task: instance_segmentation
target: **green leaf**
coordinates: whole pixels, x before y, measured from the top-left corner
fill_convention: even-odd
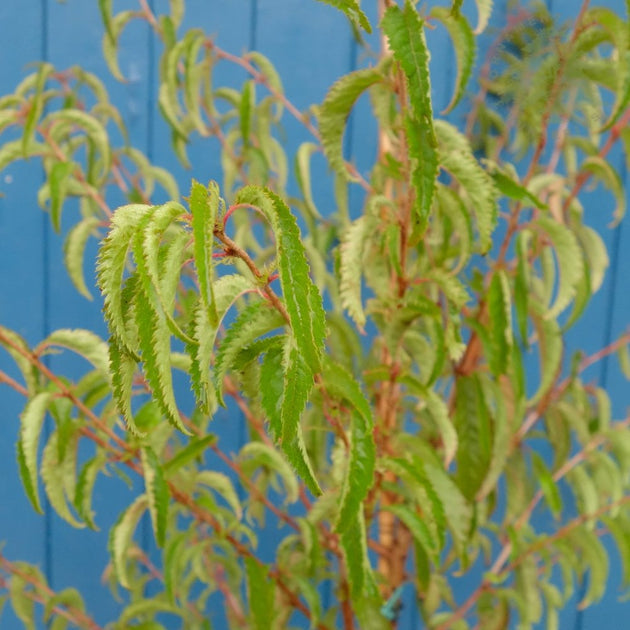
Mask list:
[[[346,122],[356,101],[368,88],[382,80],[382,75],[375,69],[361,69],[353,72],[342,77],[332,85],[321,106],[318,115],[318,122],[321,135],[323,149],[332,170],[348,181],[353,181],[353,177],[346,167],[343,156],[343,136]]]
[[[92,364],[106,380],[110,380],[108,345],[97,335],[90,330],[82,329],[58,329],[50,334],[40,346],[56,346],[68,349],[81,356]]]
[[[538,338],[538,342],[540,349],[540,384],[537,391],[528,402],[528,407],[537,404],[553,385],[560,372],[562,365],[562,353],[564,348],[562,338],[562,334],[556,320],[541,316],[533,311],[532,315]]]
[[[23,377],[30,396],[34,395],[37,389],[39,380],[39,373],[37,369],[29,359],[31,353],[31,349],[24,339],[17,333],[0,325],[0,343],[13,359],[16,363]]]
[[[225,336],[222,340],[216,355],[214,376],[214,380],[219,400],[223,405],[223,380],[241,350],[253,342],[259,337],[283,325],[284,321],[278,312],[265,302],[257,301],[251,303],[239,314],[234,322],[228,329]]]
[[[356,602],[365,597],[366,593],[373,585],[373,576],[367,552],[366,525],[363,514],[360,509],[339,539],[341,544],[345,560],[352,599]]]
[[[183,610],[179,607],[164,601],[160,601],[156,599],[141,599],[126,606],[118,621],[119,628],[131,628],[145,630],[155,630],[164,628],[159,624],[149,622],[138,625],[130,625],[129,622],[133,619],[161,613],[168,613],[180,616],[183,620],[185,614]]]
[[[34,618],[34,600],[25,593],[32,588],[30,584],[23,575],[13,574],[8,581],[8,589],[13,610],[17,618],[23,623],[26,630],[36,630]],[[38,569],[22,562],[15,563],[16,568],[23,574],[34,577],[46,585],[46,581],[41,574]]]
[[[136,426],[131,408],[131,401],[133,381],[137,366],[134,358],[130,356],[120,344],[116,337],[111,337],[109,341],[109,351],[110,369],[113,395],[118,409],[122,416],[129,431],[136,436],[145,436]]]
[[[256,630],[271,630],[276,615],[275,610],[275,582],[269,578],[269,570],[266,566],[256,559],[250,556],[246,556],[244,560],[247,578],[247,588],[249,605],[252,619],[252,627]]]
[[[624,217],[626,209],[626,198],[624,185],[618,172],[607,160],[599,156],[589,156],[582,162],[581,169],[589,173],[602,182],[613,194],[617,204],[613,214],[614,218],[613,225],[617,225]]]
[[[512,338],[511,301],[509,282],[505,271],[499,270],[493,275],[487,296],[490,321],[491,354],[489,358],[490,368],[495,377],[505,373],[508,367],[508,362],[511,355]]]
[[[310,215],[316,219],[321,219],[321,216],[317,210],[312,195],[310,160],[313,153],[319,149],[318,145],[312,142],[305,142],[300,145],[296,154],[295,163],[296,179]]]
[[[49,175],[50,193],[51,202],[50,211],[51,221],[56,232],[59,233],[61,229],[61,213],[67,190],[67,183],[68,179],[75,169],[75,164],[72,162],[57,162],[52,168]]]
[[[36,76],[33,93],[31,96],[28,110],[22,134],[22,153],[25,158],[29,156],[35,131],[44,107],[44,98],[43,98],[46,82],[54,71],[53,65],[47,63],[41,63]]]
[[[423,548],[436,565],[439,563],[439,547],[424,519],[408,505],[398,504],[381,507],[384,511],[389,512],[395,515],[409,530],[414,538]]]
[[[472,30],[466,18],[459,13],[455,13],[445,7],[432,7],[430,15],[444,24],[453,42],[457,64],[457,74],[454,93],[450,103],[441,113],[444,115],[452,110],[462,98],[471,75],[475,59],[475,38]]]
[[[86,285],[84,273],[84,254],[87,241],[90,236],[95,236],[98,234],[97,229],[102,222],[96,217],[86,217],[71,228],[64,242],[64,263],[69,276],[78,292],[91,301],[92,296]]]
[[[437,143],[433,121],[433,115],[431,99],[431,87],[428,63],[429,55],[424,33],[424,23],[411,2],[406,1],[402,10],[396,5],[389,7],[386,11],[381,24],[395,58],[399,63],[407,79],[410,102],[413,115],[406,118],[407,136],[410,156],[415,162],[412,174],[412,182],[416,191],[415,210],[422,232],[426,225],[435,194],[438,165]]]
[[[42,455],[41,475],[49,502],[59,516],[75,528],[81,528],[85,526],[73,515],[68,505],[68,500],[72,503],[75,497],[76,477],[76,464],[78,440],[78,432],[75,431],[71,438],[71,442],[65,449],[64,457],[60,457],[60,446],[59,441],[62,437],[58,429],[50,437]]]
[[[376,454],[376,449],[372,432],[372,424],[362,414],[352,409],[351,418],[350,457],[343,484],[340,509],[336,525],[336,531],[343,534],[352,525],[361,509],[361,505],[372,485]]]
[[[217,439],[215,435],[210,434],[198,439],[192,437],[189,444],[170,459],[163,465],[164,474],[168,476],[202,456],[211,445],[215,443]]]
[[[477,7],[478,13],[478,22],[477,26],[475,30],[475,34],[478,35],[482,33],[485,29],[489,21],[492,12],[493,4],[493,0],[476,0]]]
[[[319,0],[319,1],[330,5],[342,11],[355,27],[360,27],[368,33],[372,33],[372,27],[366,15],[361,9],[359,0]]]
[[[348,401],[351,405],[353,410],[360,414],[368,426],[372,426],[374,422],[372,410],[369,403],[364,394],[359,383],[356,379],[346,368],[327,357],[324,364],[324,371],[323,376],[325,389],[328,393]]]
[[[131,585],[127,565],[131,542],[138,523],[148,504],[147,498],[144,494],[137,497],[131,505],[120,515],[118,520],[110,531],[108,545],[108,549],[111,557],[114,573],[122,586],[131,590]]]
[[[89,527],[94,530],[99,530],[94,521],[94,514],[92,510],[92,498],[94,486],[98,473],[104,469],[107,459],[105,453],[99,452],[96,456],[87,461],[83,466],[78,478],[75,495],[74,506],[78,514]]]
[[[609,562],[607,553],[600,539],[595,532],[589,530],[584,526],[573,531],[570,539],[576,550],[580,550],[579,556],[584,570],[589,570],[589,578],[586,593],[578,605],[578,609],[583,609],[596,602],[604,595],[608,581]]]
[[[426,390],[424,395],[427,408],[437,426],[441,436],[444,453],[445,467],[448,469],[456,454],[458,447],[458,439],[457,432],[449,415],[448,408],[442,397],[432,390]]]
[[[42,513],[38,490],[38,470],[37,461],[39,441],[47,411],[52,398],[52,392],[41,392],[33,396],[27,403],[20,417],[20,435],[17,448],[20,475],[27,495],[36,511]]]
[[[64,123],[76,126],[84,131],[88,139],[90,146],[92,146],[98,151],[101,170],[99,181],[104,181],[109,175],[112,163],[111,144],[106,130],[102,123],[93,115],[77,109],[62,109],[51,113],[47,116],[46,121],[49,125]]]
[[[242,509],[240,500],[230,478],[226,475],[217,471],[201,470],[195,477],[195,483],[207,486],[218,492],[233,510],[236,517],[240,520],[242,516]]]
[[[248,462],[248,467],[250,470],[252,461],[257,466],[263,466],[276,474],[281,478],[284,485],[284,490],[282,494],[288,503],[294,503],[299,498],[299,483],[294,473],[280,453],[273,447],[261,442],[249,442],[242,447],[239,454],[240,461],[253,460]]]
[[[119,345],[134,356],[136,343],[128,333],[128,306],[123,299],[125,293],[121,290],[123,283],[123,277],[128,261],[128,254],[132,240],[139,225],[153,209],[151,206],[136,204],[121,207],[116,210],[111,220],[111,229],[102,244],[99,253],[97,266],[98,280],[99,287],[104,295],[104,311],[111,331],[120,340]]]
[[[54,608],[58,606],[76,611],[85,612],[85,606],[81,595],[77,589],[69,587],[55,594],[46,601],[43,615],[44,621],[49,621],[54,614]]]
[[[145,447],[140,450],[146,495],[154,533],[157,544],[160,548],[164,546],[168,520],[168,515],[170,496],[168,485],[165,478],[165,472],[158,458],[153,450],[149,447]]]
[[[301,415],[306,406],[309,396],[314,384],[313,375],[296,346],[289,337],[285,345],[284,364],[284,382],[282,402],[280,410],[281,418],[281,443],[292,443],[297,435]]]
[[[439,144],[439,150],[440,166],[455,178],[462,188],[466,198],[475,215],[482,249],[482,253],[486,253],[492,245],[491,237],[497,221],[497,211],[496,204],[497,192],[492,179],[484,169],[478,163],[473,154],[468,139],[452,125],[442,120],[435,120],[435,129]]]
[[[123,11],[112,17],[110,16],[111,10],[111,6],[107,11],[107,19],[103,13],[106,30],[102,42],[102,49],[103,57],[112,75],[119,81],[124,82],[125,78],[120,69],[117,52],[118,42],[123,29],[130,21],[138,16],[136,11],[131,10]],[[105,0],[107,4],[111,5],[111,0]],[[103,0],[99,0],[100,5],[104,4]]]
[[[285,203],[269,189],[248,186],[238,193],[237,203],[250,203],[260,208],[269,220],[273,228],[276,240],[277,261],[284,300],[291,327],[299,352],[312,372],[317,373],[320,369],[320,365],[326,331],[325,316],[321,296],[309,275],[309,267],[296,220]]]
[[[545,315],[547,319],[555,318],[569,305],[576,293],[577,287],[585,271],[581,249],[574,233],[567,227],[547,217],[539,217],[534,225],[540,228],[551,243],[555,253],[560,276],[557,292],[554,303]]]
[[[558,519],[562,512],[562,501],[559,490],[549,470],[541,457],[536,453],[532,453],[532,458],[533,470],[537,478],[546,501],[553,515]]]
[[[190,197],[194,243],[194,254],[200,291],[203,301],[208,312],[208,318],[211,324],[215,324],[217,320],[217,313],[213,290],[213,269],[212,254],[215,225],[221,201],[216,183],[211,182],[207,188],[194,181],[192,185]]]

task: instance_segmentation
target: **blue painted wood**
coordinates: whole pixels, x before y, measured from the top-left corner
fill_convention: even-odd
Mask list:
[[[25,213],[24,209],[33,206],[33,193],[42,181],[41,172],[31,164],[15,164],[6,169],[0,176],[0,319],[3,325],[15,329],[31,343],[40,339],[44,328],[44,292],[43,272],[46,256],[45,233],[46,218],[38,211]],[[24,560],[36,563],[44,570],[47,541],[44,517],[35,514],[23,491],[17,472],[15,444],[19,425],[18,416],[24,405],[24,398],[4,386],[0,395],[3,420],[3,427],[0,442],[0,539],[7,542],[2,551],[11,560]],[[3,43],[0,55],[0,83],[3,93],[13,89],[23,77],[26,64],[42,57],[43,26],[45,17],[40,0],[28,0],[21,5],[20,18],[21,29],[16,29],[15,8],[0,2],[0,39]],[[0,367],[21,382],[21,377],[12,360],[2,351],[0,355]],[[0,623],[9,630],[20,627],[12,610],[6,610]],[[15,234],[28,235],[28,239],[16,239]]]
[[[209,7],[205,0],[188,0],[185,27],[197,26],[217,35],[218,44],[235,53],[254,47],[267,54],[280,70],[288,97],[301,109],[321,101],[333,79],[363,64],[343,16],[321,3],[298,0],[222,0]],[[98,301],[90,303],[76,296],[61,266],[61,238],[50,231],[47,217],[36,209],[34,193],[42,179],[38,168],[31,164],[12,167],[0,176],[0,224],[0,269],[10,269],[10,273],[0,273],[0,323],[15,328],[35,344],[53,328],[79,326],[103,330]],[[115,514],[132,497],[116,479],[97,486],[95,508],[104,533],[77,532],[55,518],[48,521],[35,515],[24,497],[16,473],[14,450],[17,425],[15,421],[0,439],[0,539],[7,539],[6,556],[34,561],[45,569],[55,588],[79,584],[86,596],[89,609],[100,622],[111,621],[117,605],[99,583],[100,573],[107,560],[105,549],[106,532]],[[0,64],[0,93],[10,91],[23,74],[23,63],[47,57],[61,68],[76,62],[104,77],[109,76],[100,57],[101,24],[95,3],[27,0],[18,4],[0,3],[0,39],[6,62]],[[159,46],[153,47],[146,28],[138,26],[129,30],[122,39],[121,68],[130,81],[124,85],[105,81],[130,128],[132,143],[144,149],[156,163],[175,172],[185,195],[192,176],[202,181],[221,178],[218,147],[216,140],[195,140],[189,151],[194,170],[185,173],[171,154],[168,129],[155,110],[155,91]],[[615,266],[595,300],[571,336],[571,346],[593,351],[626,327],[630,296],[623,271],[630,263],[630,233],[626,225],[614,233],[606,229],[612,204],[600,189],[585,198],[586,221],[604,235]],[[621,569],[613,560],[609,590],[601,604],[578,616],[569,607],[560,627],[593,630],[605,623],[623,628],[627,609],[616,601],[616,584],[620,583]],[[449,102],[453,83],[453,53],[446,34],[438,28],[427,36],[432,50],[433,100],[436,112]],[[374,126],[364,101],[359,103],[346,138],[347,153],[362,172],[371,164],[376,151]],[[627,386],[611,361],[589,375],[606,387],[615,402],[618,416],[628,404]],[[237,452],[244,439],[244,422],[239,413],[223,413],[213,425],[227,451]],[[334,206],[330,182],[324,162],[315,157],[315,197],[323,214]],[[289,152],[294,151],[309,135],[297,121],[286,119]],[[6,419],[16,418],[24,401],[5,388],[0,395]],[[224,62],[217,72],[217,84],[239,85],[245,75]],[[575,17],[576,0],[548,0],[554,14]],[[401,628],[415,628],[420,624],[409,597]],[[261,542],[262,553],[272,557],[277,535],[264,533]],[[0,627],[10,630],[21,627],[9,611],[5,611]],[[507,1],[496,1],[492,24],[500,25]],[[77,365],[52,359],[54,369],[75,371]],[[64,226],[72,225],[77,210],[70,205],[65,213]],[[358,213],[362,195],[353,193],[351,213]],[[449,118],[458,124],[466,112],[460,106]],[[609,0],[608,5],[620,12],[624,9],[622,0]],[[145,524],[144,543],[153,554],[151,537]],[[15,234],[28,234],[29,243],[14,239]],[[166,0],[154,0],[157,10],[166,7]],[[474,17],[473,2],[466,2],[465,7]],[[3,356],[0,368],[12,371]],[[217,627],[222,627],[222,615],[217,613]],[[134,0],[125,0],[125,6],[135,6]],[[462,586],[457,598],[471,587]]]

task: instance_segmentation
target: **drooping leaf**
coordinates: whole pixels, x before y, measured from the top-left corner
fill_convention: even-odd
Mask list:
[[[119,343],[117,337],[111,337],[109,341],[109,361],[112,385],[112,390],[117,407],[122,416],[129,431],[136,436],[143,436],[144,434],[136,426],[131,408],[131,401],[133,381],[137,366],[136,361],[125,350]]]
[[[487,297],[490,322],[491,353],[489,360],[491,370],[495,376],[505,373],[511,356],[512,335],[511,306],[511,300],[509,282],[507,276],[504,271],[500,270],[493,275]]]
[[[76,485],[76,467],[78,436],[77,431],[73,434],[62,458],[60,454],[59,441],[62,437],[57,429],[50,437],[42,454],[41,475],[49,502],[59,516],[75,528],[81,528],[85,525],[76,518],[70,509],[69,504],[74,502],[74,492]]]
[[[231,508],[238,519],[242,518],[242,509],[240,500],[232,482],[228,476],[220,472],[207,470],[201,470],[195,477],[196,484],[201,484],[211,488],[220,494],[222,498],[226,501]]]
[[[94,522],[94,516],[92,508],[92,498],[94,486],[98,473],[103,470],[106,461],[106,457],[103,453],[99,453],[84,464],[79,475],[77,482],[74,502],[74,506],[78,514],[89,527],[94,530],[99,530]]]
[[[545,317],[550,319],[558,316],[570,303],[576,293],[577,286],[584,272],[584,264],[581,250],[574,233],[567,227],[547,217],[539,217],[535,225],[540,228],[552,244],[556,257],[560,278],[555,300]]]
[[[114,572],[118,580],[123,587],[130,589],[131,587],[127,565],[131,543],[138,523],[148,504],[147,498],[144,494],[137,497],[131,505],[125,510],[121,514],[118,520],[110,531],[108,544],[108,548],[112,561]]]
[[[349,181],[353,181],[353,176],[349,172],[344,163],[342,142],[345,124],[356,101],[368,88],[382,80],[382,75],[375,69],[361,69],[346,75],[333,84],[320,108],[318,115],[319,128],[321,135],[323,149],[331,168],[335,173]]]
[[[277,262],[283,295],[291,327],[299,352],[314,375],[320,370],[320,366],[326,328],[324,311],[320,294],[309,275],[309,267],[296,220],[284,202],[270,190],[249,185],[238,193],[237,202],[251,203],[261,209],[272,225],[276,241]]]
[[[246,556],[244,560],[247,578],[247,586],[249,606],[251,615],[252,627],[256,630],[272,630],[275,614],[275,592],[273,580],[269,579],[267,567],[252,557]]]
[[[140,450],[146,495],[154,533],[158,547],[164,547],[167,526],[170,495],[167,483],[165,477],[165,472],[158,458],[153,450],[149,447],[145,447]]]
[[[61,213],[67,190],[67,180],[73,172],[76,165],[72,162],[57,162],[52,168],[49,175],[51,204],[50,209],[51,222],[56,232],[59,232],[61,228]]]
[[[319,1],[333,6],[342,11],[354,26],[362,28],[368,33],[372,33],[372,27],[366,15],[361,9],[359,0],[319,0]]]
[[[541,317],[539,313],[533,313],[533,320],[537,333],[540,356],[540,384],[537,391],[530,400],[528,404],[533,405],[540,401],[543,396],[547,393],[557,377],[561,368],[563,349],[563,341],[560,329],[556,320],[552,318]]]
[[[454,12],[444,7],[432,7],[430,15],[443,23],[449,33],[454,46],[457,63],[457,74],[454,93],[449,104],[441,114],[446,114],[454,108],[463,96],[474,65],[475,55],[475,40],[473,32],[466,18],[458,12]]]
[[[421,545],[432,560],[437,563],[439,550],[437,541],[433,537],[431,532],[424,519],[416,512],[407,505],[399,504],[384,506],[383,510],[393,514],[407,527],[416,541]]]
[[[475,34],[478,35],[484,31],[489,21],[492,12],[493,4],[493,0],[476,0],[477,7],[478,13],[478,22],[477,26],[475,30]]]
[[[87,241],[89,237],[97,234],[96,230],[100,225],[100,220],[95,217],[87,217],[74,225],[69,232],[64,242],[64,263],[69,276],[78,292],[86,298],[91,300],[92,296],[85,282],[84,269],[84,254]]]
[[[355,522],[356,516],[361,510],[361,505],[367,494],[372,484],[375,464],[376,450],[372,433],[372,424],[361,414],[353,410],[351,414],[350,449],[350,457],[342,490],[341,505],[335,530],[343,534]]]
[[[394,57],[399,63],[407,79],[411,109],[414,114],[406,118],[406,126],[410,157],[415,161],[412,174],[412,181],[416,194],[414,206],[417,220],[422,231],[426,226],[435,193],[438,164],[437,141],[434,128],[431,98],[431,85],[428,65],[429,54],[424,33],[424,23],[411,2],[406,1],[402,10],[396,4],[387,8],[380,26],[386,35]]]
[[[20,417],[20,435],[17,448],[20,475],[27,495],[36,511],[42,513],[38,490],[38,467],[37,462],[39,442],[47,410],[52,398],[52,392],[40,392],[31,398],[27,403]]]

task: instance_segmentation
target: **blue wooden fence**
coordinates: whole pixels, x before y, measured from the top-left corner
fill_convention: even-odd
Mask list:
[[[299,108],[320,102],[332,81],[362,63],[344,18],[332,8],[311,0],[187,0],[186,27],[197,26],[217,35],[218,44],[236,53],[255,48],[272,58],[284,80],[286,92]],[[18,330],[31,344],[39,341],[51,331],[61,327],[91,327],[103,332],[98,301],[89,302],[75,294],[62,267],[62,239],[51,231],[48,217],[37,208],[35,194],[43,178],[38,164],[21,162],[0,174],[0,323]],[[39,564],[54,589],[76,586],[85,594],[89,611],[101,623],[114,619],[118,606],[101,580],[101,573],[108,560],[105,548],[107,531],[117,510],[128,504],[131,496],[118,480],[98,484],[95,502],[101,533],[70,529],[53,515],[37,516],[27,502],[16,474],[15,449],[18,419],[24,400],[6,386],[0,390],[3,427],[0,433],[0,540],[6,541],[3,551],[9,559],[22,559]],[[48,60],[60,69],[78,63],[105,78],[109,76],[101,57],[102,30],[96,0],[3,0],[0,4],[0,95],[13,90],[32,61]],[[210,141],[195,143],[190,153],[193,172],[184,172],[171,153],[167,127],[155,110],[157,51],[147,27],[133,24],[122,39],[120,62],[127,84],[105,81],[128,126],[132,143],[147,153],[152,161],[175,172],[184,191],[193,175],[202,181],[220,177],[219,148]],[[604,236],[612,260],[606,283],[571,336],[575,346],[592,352],[625,329],[630,311],[630,294],[624,269],[630,269],[630,232],[626,224],[610,231],[611,200],[599,190],[588,197],[587,220]],[[561,629],[591,630],[628,627],[629,608],[618,600],[618,586],[621,582],[621,564],[613,558],[608,591],[601,603],[580,614],[570,605],[562,616]],[[430,33],[435,110],[439,111],[448,101],[453,79],[453,53],[445,34]],[[375,152],[374,124],[360,104],[346,138],[348,153],[361,170],[368,167]],[[627,386],[605,361],[589,375],[608,389],[618,415],[630,402]],[[225,422],[222,442],[229,451],[236,451],[243,434],[241,418]],[[572,18],[578,10],[578,0],[546,0],[550,9],[561,18]],[[307,138],[297,123],[288,119],[286,126],[290,151]],[[496,0],[491,24],[498,25],[504,21],[508,0]],[[407,607],[401,629],[421,627],[411,605]],[[8,609],[0,620],[2,630],[22,627]],[[216,84],[240,81],[225,67]],[[620,12],[624,10],[624,0],[597,1]],[[322,210],[333,205],[324,190],[317,191]],[[327,177],[324,163],[316,165],[315,180]],[[132,0],[114,2],[116,10],[136,6]],[[611,158],[623,172],[623,156],[616,152]],[[76,208],[64,213],[68,226],[76,217]],[[154,0],[158,12],[166,2]]]

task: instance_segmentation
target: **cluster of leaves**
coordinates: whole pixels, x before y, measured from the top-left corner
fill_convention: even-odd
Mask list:
[[[192,135],[220,139],[224,184],[194,182],[183,206],[173,178],[126,144],[125,129],[101,82],[78,67],[60,73],[45,63],[0,103],[0,128],[9,134],[0,149],[0,169],[16,159],[41,157],[47,178],[38,195],[58,230],[66,197],[79,197],[82,219],[66,235],[66,268],[80,293],[90,295],[83,273],[86,240],[104,229],[96,270],[110,336],[106,342],[89,330],[57,330],[33,349],[13,331],[0,327],[0,343],[16,361],[25,385],[2,373],[3,379],[28,398],[19,423],[18,462],[23,485],[35,509],[41,512],[40,479],[52,508],[73,527],[96,527],[91,498],[101,476],[111,472],[142,477],[145,490],[124,510],[110,532],[111,582],[127,589],[130,601],[111,628],[162,628],[170,614],[188,628],[209,628],[208,599],[220,593],[232,627],[287,628],[301,615],[315,628],[391,628],[401,587],[411,582],[422,617],[430,628],[507,628],[515,618],[525,629],[543,618],[552,629],[578,581],[591,574],[582,605],[598,600],[606,584],[608,556],[598,536],[605,530],[615,538],[630,582],[630,421],[612,421],[608,394],[582,377],[593,361],[619,349],[624,371],[630,372],[626,335],[592,358],[565,361],[565,336],[602,284],[609,259],[601,237],[585,223],[580,193],[589,180],[601,181],[617,197],[616,220],[624,211],[621,179],[606,158],[617,139],[629,144],[628,23],[611,11],[584,6],[573,26],[559,31],[542,8],[509,23],[482,74],[482,91],[471,108],[465,132],[433,111],[425,27],[435,21],[448,30],[455,47],[458,72],[449,111],[464,97],[474,64],[475,37],[487,24],[492,3],[479,0],[477,30],[473,30],[458,0],[450,9],[384,2],[379,26],[385,45],[377,63],[340,78],[310,115],[298,111],[288,100],[272,63],[260,53],[230,55],[197,28],[180,34],[184,3],[172,0],[170,15],[156,16],[142,0],[138,10],[112,14],[111,2],[100,0],[105,27],[103,50],[113,76],[122,79],[115,47],[130,20],[146,20],[163,43],[158,101],[182,163]],[[3,561],[15,614],[33,628],[33,601],[41,601],[58,626],[94,627],[75,591],[53,595],[36,569]],[[358,98],[368,93],[378,126],[378,157],[367,177],[346,161],[342,150],[345,125]],[[221,404],[246,415],[249,438],[234,458],[224,452],[210,422]],[[321,149],[333,173],[338,213],[322,219],[311,186],[311,156]],[[281,120],[294,114],[313,136],[294,155],[300,199],[288,197],[289,161],[281,141]],[[92,368],[76,381],[47,368],[45,355],[62,350],[81,355]],[[456,603],[451,579],[481,563],[488,569],[464,604]],[[269,563],[256,554],[267,511],[284,535]],[[236,64],[248,74],[240,90],[212,85],[213,71],[218,63]],[[150,561],[133,537],[143,513],[149,512],[160,557]],[[356,0],[328,1],[344,11],[356,29],[372,29]],[[363,212],[349,220],[348,186],[364,188]],[[106,200],[115,188],[126,194],[128,203],[112,212]],[[178,390],[174,370],[187,374],[194,399]],[[558,126],[554,147],[544,152],[550,125]],[[335,595],[324,607],[321,589],[332,581]],[[152,204],[155,183],[172,201]],[[47,414],[55,425],[40,450]],[[613,106],[606,109],[602,90],[613,91]],[[520,159],[532,155],[524,174]],[[529,368],[537,354],[539,373]],[[119,135],[123,148],[110,149]]]

